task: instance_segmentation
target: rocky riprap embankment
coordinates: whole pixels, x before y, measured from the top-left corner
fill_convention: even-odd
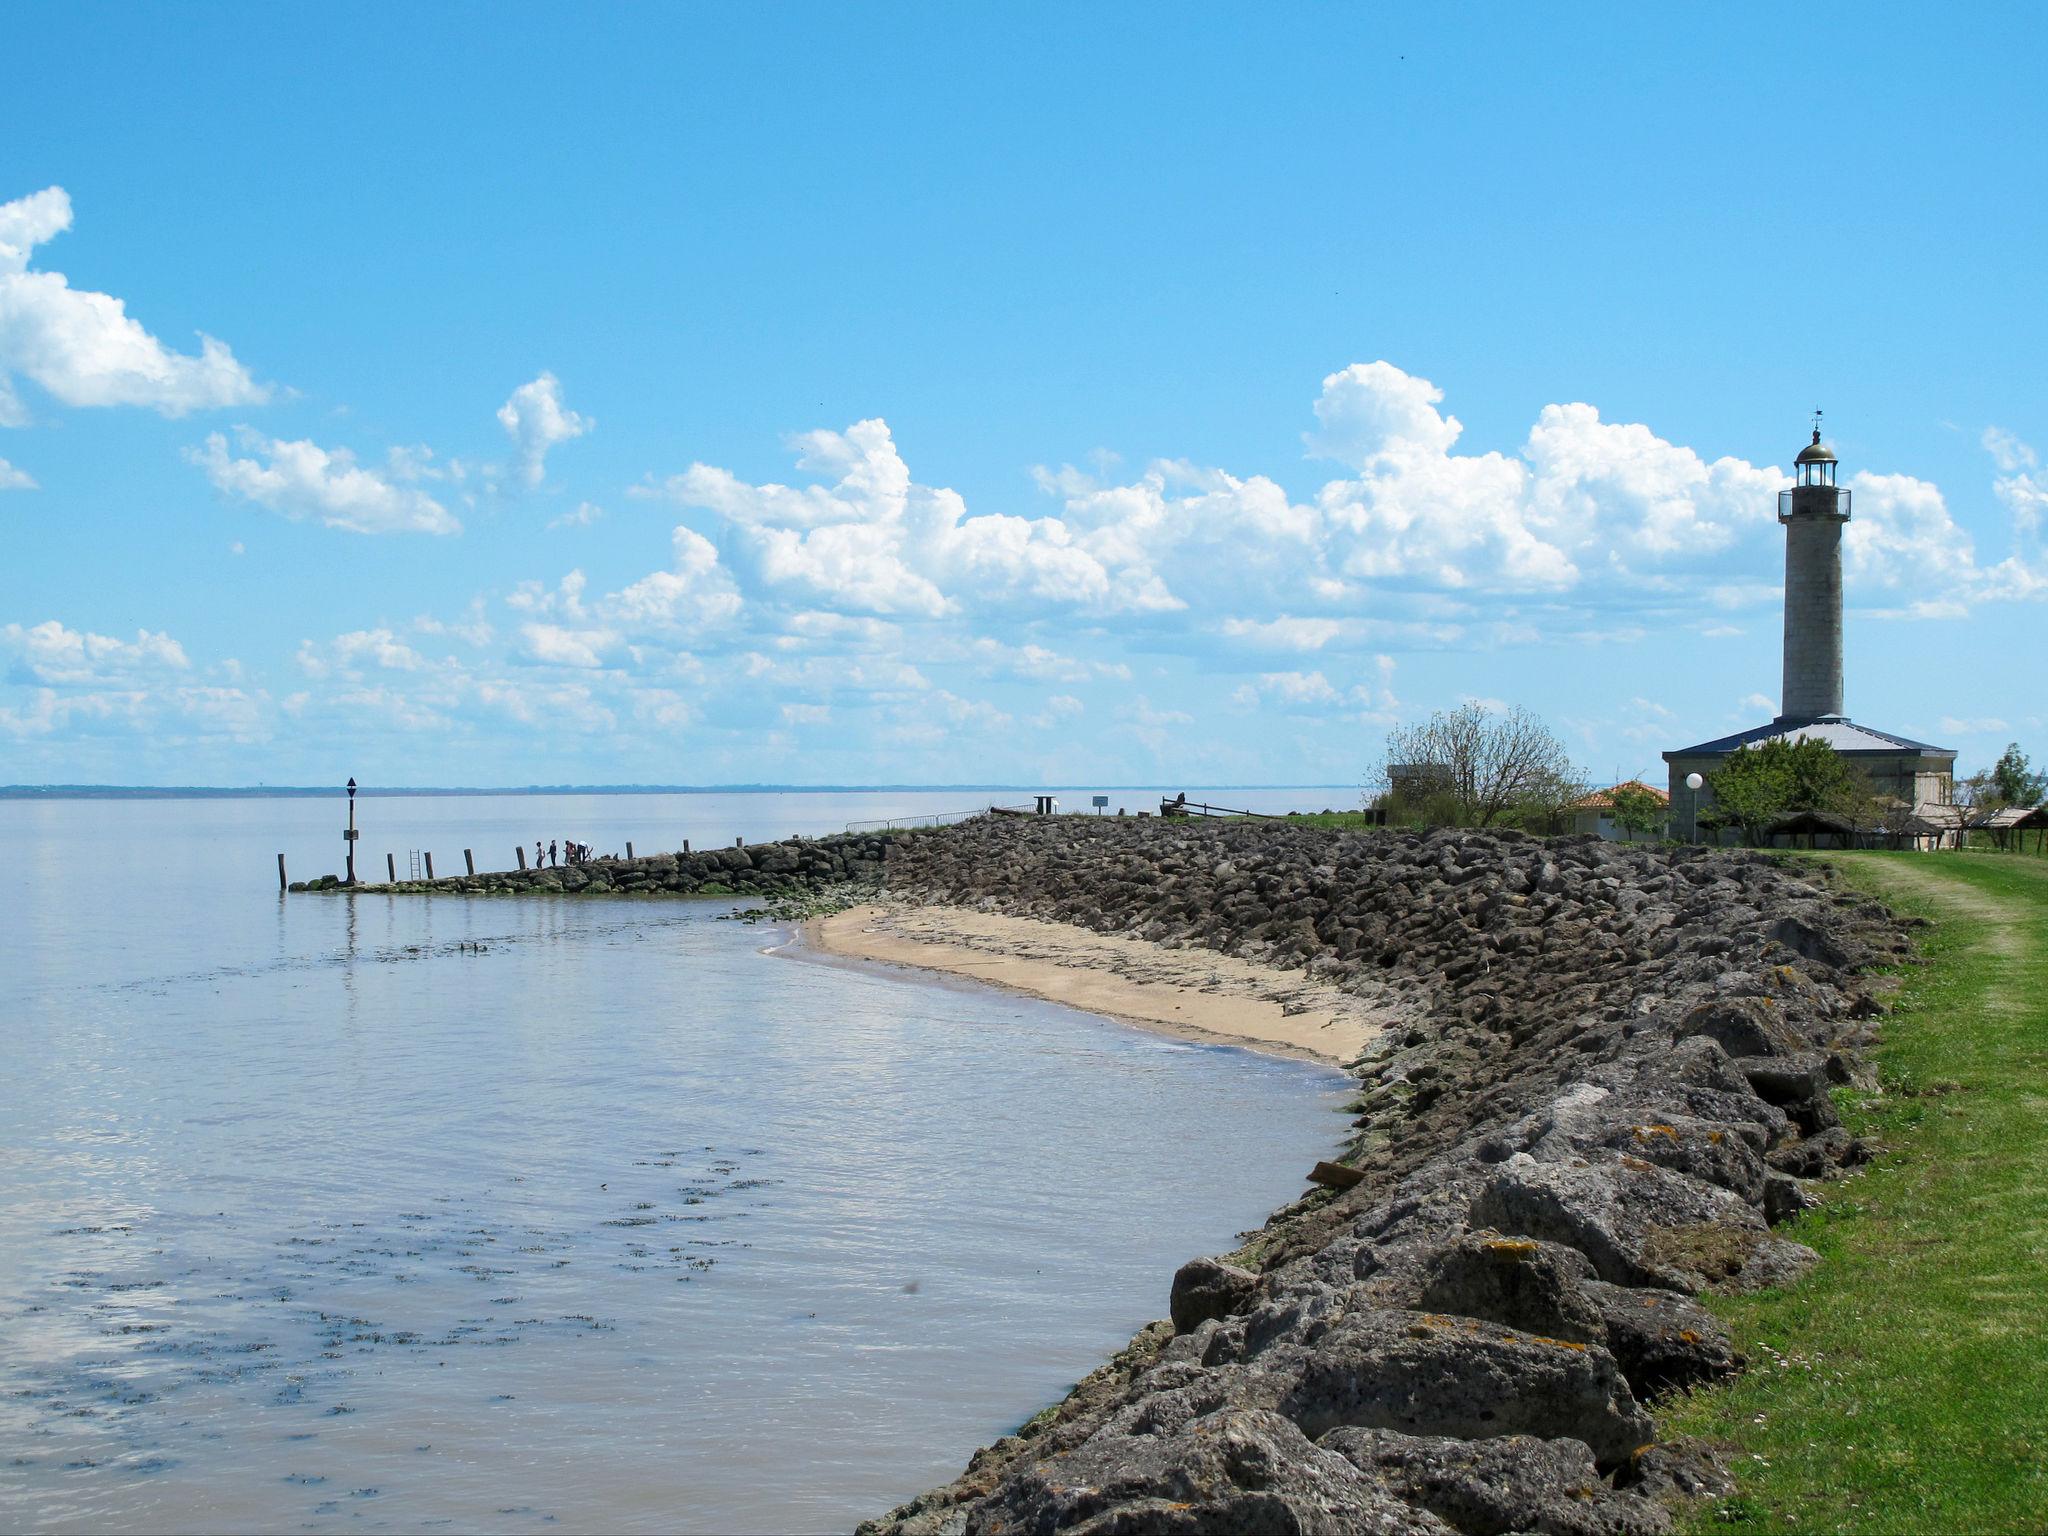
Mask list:
[[[1188,1263],[1172,1284],[1171,1323],[1157,1323],[1057,1409],[977,1455],[962,1478],[862,1528],[898,1536],[944,1533],[1444,1532],[1653,1533],[1672,1526],[1667,1502],[1718,1486],[1712,1462],[1688,1447],[1658,1446],[1646,1403],[1741,1366],[1700,1292],[1784,1283],[1815,1258],[1771,1229],[1809,1202],[1805,1183],[1867,1155],[1840,1127],[1829,1089],[1860,1074],[1877,1007],[1856,973],[1909,948],[1886,911],[1758,854],[1472,833],[1350,835],[1275,823],[1173,824],[1062,819],[974,822],[893,850],[887,884],[902,899],[982,907],[1305,967],[1339,986],[1403,994],[1412,1022],[1356,1067],[1363,1085],[1350,1160],[1364,1178],[1342,1194],[1315,1193],[1279,1215],[1238,1255]]]
[[[900,842],[931,834],[913,830],[886,830],[618,859],[607,858],[579,864],[354,886],[356,893],[601,894],[619,893],[790,896],[850,882],[878,882],[890,849]],[[331,875],[291,887],[292,891],[350,890]]]

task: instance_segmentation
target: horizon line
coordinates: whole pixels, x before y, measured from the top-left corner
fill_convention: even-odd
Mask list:
[[[482,796],[761,793],[917,793],[1017,791],[1045,792],[1067,790],[1129,791],[1164,788],[1159,784],[1052,783],[1034,782],[833,784],[743,783],[696,785],[666,784],[535,784],[511,786],[357,786],[357,795],[364,798]],[[345,785],[134,785],[65,783],[0,785],[0,799],[183,798],[300,798],[347,794]],[[1311,783],[1292,784],[1194,784],[1190,788],[1227,791],[1332,789],[1357,790],[1360,786]]]

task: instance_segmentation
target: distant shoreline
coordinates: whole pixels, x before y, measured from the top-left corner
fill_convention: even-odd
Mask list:
[[[1017,793],[1051,793],[1080,790],[1123,792],[1159,789],[1160,785],[1050,785],[1036,782],[1027,784],[854,785],[731,784],[711,785],[537,785],[510,787],[361,787],[360,798],[389,798],[736,794]],[[333,797],[344,792],[340,786],[137,786],[67,785],[0,785],[0,800],[284,799]],[[1244,785],[1189,785],[1192,789],[1230,791],[1273,791],[1334,790],[1356,794],[1356,786],[1313,784],[1248,784]]]

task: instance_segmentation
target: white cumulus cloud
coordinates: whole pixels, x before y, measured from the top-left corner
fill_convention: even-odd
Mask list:
[[[37,483],[27,472],[16,467],[4,458],[0,458],[0,491],[19,490],[30,490],[38,488]]]
[[[189,661],[181,645],[167,634],[140,629],[132,641],[71,629],[54,619],[31,626],[12,623],[0,627],[0,658],[8,663],[5,675],[7,682],[73,686],[98,686],[188,670]]]
[[[607,620],[632,630],[699,630],[727,623],[738,615],[742,605],[739,593],[719,561],[717,551],[708,540],[687,527],[678,527],[672,533],[673,563],[669,570],[655,572],[606,597],[601,609]]]
[[[325,449],[308,440],[273,440],[245,427],[237,429],[237,445],[244,457],[231,452],[226,435],[211,432],[201,447],[186,450],[187,459],[202,469],[222,493],[258,504],[293,520],[312,519],[331,527],[367,534],[415,532],[443,535],[459,533],[461,524],[440,502],[389,473],[361,466],[347,449]]]
[[[132,405],[175,417],[194,410],[261,403],[269,396],[223,342],[202,333],[197,356],[170,350],[128,314],[121,298],[71,287],[62,273],[29,267],[34,250],[71,227],[73,214],[69,194],[56,186],[0,205],[0,425],[20,425],[27,415],[12,381],[26,378],[64,405],[79,407]]]
[[[495,414],[513,443],[520,479],[528,486],[538,486],[545,477],[545,457],[555,446],[590,432],[596,423],[565,406],[558,379],[550,372],[543,372],[531,381],[518,387]]]

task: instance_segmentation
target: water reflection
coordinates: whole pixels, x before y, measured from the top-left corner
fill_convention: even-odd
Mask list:
[[[1161,1040],[1042,1004],[763,956],[770,935],[716,920],[714,904],[299,898],[268,911],[269,892],[213,893],[201,923],[170,892],[55,885],[33,921],[44,936],[122,932],[122,944],[43,955],[2,1029],[10,1072],[0,1114],[0,1528],[158,1530],[453,1524],[463,1529],[831,1530],[951,1473],[968,1452],[1056,1396],[1162,1307],[1173,1266],[1257,1221],[1337,1139],[1333,1078],[1302,1066]],[[93,831],[56,828],[75,851]]]

